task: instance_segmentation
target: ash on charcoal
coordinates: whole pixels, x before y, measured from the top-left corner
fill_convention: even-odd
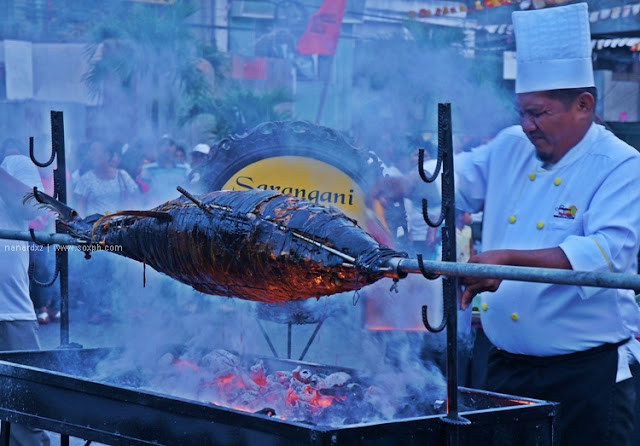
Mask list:
[[[371,380],[352,370],[296,361],[244,356],[222,349],[215,349],[208,352],[194,352],[172,347],[157,357],[146,369],[130,363],[130,358],[107,358],[97,365],[95,379],[127,387],[147,390],[247,412],[258,413],[311,425],[338,426],[389,419],[389,407],[394,405],[393,417],[408,417],[416,414],[429,415],[435,413],[433,402],[422,398],[410,382],[395,395],[402,401],[394,401],[394,396]]]

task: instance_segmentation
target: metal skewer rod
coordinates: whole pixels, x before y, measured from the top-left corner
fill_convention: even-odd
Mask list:
[[[176,189],[183,195],[203,210],[208,212],[212,209],[217,209],[226,211],[230,211],[232,209],[227,206],[223,206],[212,204],[206,204],[204,203],[193,195],[180,186],[179,185]]]
[[[423,260],[423,265],[427,272],[440,275],[461,277],[463,276],[493,278],[521,281],[560,284],[590,286],[605,288],[615,288],[640,290],[640,275],[606,272],[595,272],[545,268],[464,263],[452,262],[430,261]],[[389,261],[385,274],[388,277],[402,277],[407,274],[421,273],[417,259],[396,258]]]
[[[290,228],[278,224],[269,220],[265,220],[277,226],[280,230],[290,232],[293,236],[330,252],[341,257],[348,262],[355,263],[356,259],[330,247],[320,242],[314,240],[296,232]],[[225,207],[205,204],[200,200],[178,185],[177,190],[183,195],[205,211],[209,208],[217,208],[227,210],[231,208]]]
[[[11,230],[6,230],[0,229],[0,239],[5,239],[27,241],[45,245],[51,244],[68,245],[78,245],[86,243],[67,234],[59,233],[50,233],[34,232]]]
[[[353,257],[343,253],[337,250],[319,242],[311,239],[300,234],[292,230],[290,230],[293,236],[298,238],[304,241],[326,250],[336,255],[353,264],[355,263],[356,259]],[[289,228],[284,228],[287,229]]]
[[[478,264],[451,262],[432,261],[423,260],[423,264],[426,271],[437,275],[461,277],[465,276],[495,278],[507,280],[576,285],[640,290],[640,275],[605,272],[591,272],[544,268]],[[0,239],[5,239],[27,241],[34,241],[39,244],[80,245],[86,243],[67,234],[35,232],[22,231],[0,229]],[[417,260],[398,257],[390,260],[383,270],[385,276],[392,278],[401,278],[408,274],[422,274]],[[332,249],[318,242],[304,238],[308,242],[326,249]],[[354,262],[353,258],[337,251],[336,254],[345,257],[347,261]],[[294,233],[296,237],[305,238],[298,233]]]

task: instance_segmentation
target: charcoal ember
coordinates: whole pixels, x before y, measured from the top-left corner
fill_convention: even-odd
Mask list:
[[[193,398],[206,403],[254,413],[273,412],[279,418],[311,425],[328,425],[355,424],[392,416],[397,409],[383,404],[388,394],[382,389],[371,387],[365,388],[347,372],[320,373],[313,365],[290,363],[291,369],[273,368],[270,360],[244,358],[234,353],[221,349],[195,352],[182,349],[164,353],[152,364],[152,373],[137,380],[137,371],[131,371],[131,364],[121,364],[120,373],[111,372],[110,381],[117,379],[132,387],[137,387],[142,383],[145,388]]]
[[[250,368],[250,374],[251,378],[258,386],[265,386],[267,383],[267,374],[262,360],[260,360]]]
[[[321,374],[313,374],[310,379],[309,383],[314,386],[314,387],[319,389],[327,386],[326,385],[323,380],[327,377],[326,376]]]
[[[231,401],[236,406],[252,412],[255,412],[263,407],[263,403],[253,392],[239,392],[236,396],[236,398]]]
[[[264,415],[271,417],[275,416],[277,414],[276,413],[275,409],[267,407],[265,407],[253,413]]]
[[[349,398],[351,400],[355,400],[359,401],[363,399],[364,393],[363,389],[359,384],[355,383],[350,383],[345,386],[334,387],[326,388],[322,388],[318,390],[320,394],[330,396],[341,399]]]
[[[277,371],[276,370],[275,375],[276,380],[280,383],[289,383],[294,375],[290,372],[284,371]]]
[[[312,373],[307,369],[303,369],[300,365],[293,370],[292,375],[295,379],[305,384],[310,382],[312,375]]]
[[[351,379],[351,377],[348,373],[344,372],[335,372],[326,377],[324,381],[325,385],[330,388],[333,387],[343,386],[348,383]]]
[[[240,357],[232,353],[222,349],[216,349],[201,358],[200,363],[202,366],[207,367],[220,372],[221,373],[225,373],[225,371],[232,372],[240,369],[242,365]]]

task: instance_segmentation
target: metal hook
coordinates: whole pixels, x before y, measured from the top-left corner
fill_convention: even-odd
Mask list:
[[[52,285],[57,279],[60,271],[59,264],[57,258],[56,259],[53,277],[47,282],[42,282],[38,281],[35,277],[34,271],[35,267],[34,263],[30,262],[28,269],[28,276],[31,282],[35,285],[39,287],[48,287]],[[35,240],[33,232],[30,230],[32,237]]]
[[[425,304],[422,308],[422,320],[425,327],[428,331],[435,333],[442,331],[446,325],[447,317],[446,306],[443,305],[443,318],[440,324],[436,328],[432,327],[428,320],[428,308]],[[427,272],[424,266],[422,254],[417,254],[417,262],[420,270],[423,276],[429,280],[433,280],[437,279],[441,275]]]
[[[37,245],[42,246],[50,246],[50,244],[46,243],[42,243],[37,240],[35,234],[35,232],[33,228],[29,228],[29,233],[33,242]],[[36,189],[35,187],[34,189]]]
[[[443,308],[443,317],[441,323],[436,328],[432,327],[428,320],[428,306],[423,304],[422,309],[422,320],[424,325],[427,330],[433,333],[437,333],[442,331],[446,327],[447,323],[446,307]]]
[[[33,137],[29,137],[29,154],[31,159],[33,163],[39,167],[43,168],[47,167],[52,164],[55,158],[56,154],[56,153],[53,147],[52,146],[51,156],[49,160],[47,162],[43,163],[38,162],[35,158],[34,151],[34,139]]]
[[[434,171],[432,175],[428,177],[425,172],[423,164],[424,162],[424,149],[420,148],[418,152],[418,168],[419,174],[421,178],[424,182],[429,183],[433,182],[437,177],[441,169],[442,162],[442,158],[441,153],[439,148],[438,152],[437,163]]]
[[[430,218],[428,214],[428,205],[427,200],[423,198],[422,201],[422,211],[423,217],[426,223],[430,226],[435,228],[440,226],[443,222],[445,218],[448,209],[447,205],[443,203],[439,217],[434,223]]]
[[[417,253],[419,254],[416,255],[419,269],[424,277],[430,280],[434,280],[441,276],[438,274],[427,272],[425,267],[424,266],[422,254]]]

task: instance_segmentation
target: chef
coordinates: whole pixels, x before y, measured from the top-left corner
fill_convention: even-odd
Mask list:
[[[483,211],[482,253],[470,258],[471,263],[494,264],[636,274],[640,237],[640,153],[594,122],[597,93],[594,84],[587,3],[512,13],[517,55],[516,104],[521,124],[503,130],[492,141],[456,158],[457,206],[471,212]],[[494,347],[490,352],[487,373],[487,390],[561,402],[557,422],[560,445],[632,445],[635,396],[629,365],[639,351],[634,335],[638,328],[639,314],[633,291],[464,277],[460,303],[462,310],[482,291],[480,309],[483,329]]]
[[[521,124],[504,129],[490,142],[455,157],[456,207],[471,213],[483,211],[482,252],[468,259],[472,263],[567,269],[592,272],[637,273],[637,256],[640,243],[640,153],[595,122],[596,91],[591,58],[591,42],[587,3],[513,12],[517,59],[516,105]],[[460,306],[464,311],[478,294],[482,326],[492,345],[487,366],[487,390],[560,402],[556,423],[559,445],[632,445],[635,395],[629,364],[640,357],[640,343],[634,338],[639,326],[639,309],[632,290],[524,282],[475,277],[461,278]],[[415,177],[385,180],[379,192],[394,200],[400,194],[414,198],[431,193],[430,187]]]

